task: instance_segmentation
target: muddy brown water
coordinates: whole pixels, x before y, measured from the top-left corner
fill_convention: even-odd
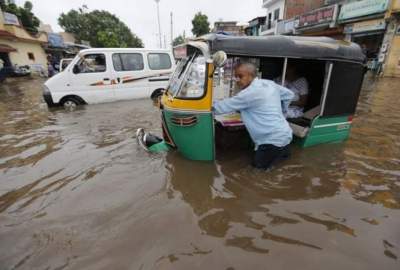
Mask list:
[[[1,84],[0,90],[0,269],[298,269],[400,269],[400,153],[399,80],[367,80],[363,89],[351,136],[346,143],[325,145],[302,149],[292,146],[292,158],[279,165],[272,172],[261,172],[249,167],[250,154],[227,153],[219,156],[215,163],[194,162],[183,159],[178,153],[148,154],[137,146],[134,138],[136,129],[141,126],[154,133],[160,133],[159,113],[147,99],[88,106],[73,112],[61,110],[49,110],[41,98],[42,80],[23,79]]]

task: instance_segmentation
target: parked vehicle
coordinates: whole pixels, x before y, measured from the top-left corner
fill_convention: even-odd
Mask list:
[[[288,119],[295,136],[294,142],[304,147],[325,143],[345,141],[349,136],[353,117],[355,112],[364,75],[365,57],[358,45],[323,37],[274,36],[266,37],[232,37],[210,34],[199,38],[186,44],[186,55],[179,63],[161,100],[162,123],[164,143],[171,148],[177,149],[184,157],[194,160],[215,160],[215,145],[217,141],[239,143],[237,133],[243,132],[244,127],[239,115],[214,116],[212,109],[213,100],[229,97],[235,93],[233,70],[235,64],[242,61],[254,63],[258,68],[258,77],[265,79],[273,79],[281,76],[284,84],[288,63],[294,60],[301,64],[302,75],[308,80],[310,88],[303,118]],[[143,144],[150,150],[159,144],[149,143],[144,139]],[[223,140],[218,136],[226,136]],[[141,129],[138,134],[144,134]]]
[[[99,103],[130,99],[145,98],[149,97],[154,90],[158,89],[162,89],[167,86],[169,78],[175,67],[173,57],[171,52],[167,50],[133,49],[127,48],[120,48],[116,49],[108,48],[100,48],[83,50],[74,58],[64,71],[57,74],[45,82],[43,95],[46,102],[49,106],[61,105],[67,107],[74,107],[78,105]]]

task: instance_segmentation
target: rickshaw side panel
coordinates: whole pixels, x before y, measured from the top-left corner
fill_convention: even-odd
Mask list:
[[[306,137],[300,140],[299,142],[302,147],[307,147],[324,143],[329,143],[345,141],[349,137],[352,123],[351,119],[347,116],[343,116],[339,117],[318,117],[314,119],[310,129]]]
[[[163,113],[164,113],[166,124],[169,132],[174,142],[178,147],[179,152],[185,157],[192,160],[210,161],[214,159],[214,133],[212,128],[213,124],[213,117],[211,112],[206,112],[202,113],[196,112],[192,113],[188,112],[170,111],[164,109]]]
[[[330,117],[344,115],[354,115],[357,105],[365,71],[364,66],[359,63],[342,62],[334,61],[333,67],[326,96],[324,107],[322,109],[322,116]]]

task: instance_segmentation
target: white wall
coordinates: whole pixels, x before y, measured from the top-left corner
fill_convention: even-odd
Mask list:
[[[268,21],[268,14],[271,13],[272,13],[272,22],[274,19],[274,11],[279,8],[280,9],[279,14],[279,19],[283,19],[285,3],[285,0],[281,0],[273,4],[266,9],[266,13],[267,19]]]
[[[34,72],[40,67],[47,71],[47,56],[42,46],[38,43],[34,43],[17,41],[13,41],[2,39],[0,39],[0,43],[8,45],[16,49],[18,51],[9,53],[10,60],[13,65],[17,64],[18,65],[27,65],[32,66]],[[27,53],[33,53],[35,60],[30,60]]]

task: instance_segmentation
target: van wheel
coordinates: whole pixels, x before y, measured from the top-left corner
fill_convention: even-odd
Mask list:
[[[80,103],[77,99],[70,97],[68,98],[66,98],[62,103],[62,107],[63,105],[64,109],[72,111],[75,110],[78,105],[80,105]]]

